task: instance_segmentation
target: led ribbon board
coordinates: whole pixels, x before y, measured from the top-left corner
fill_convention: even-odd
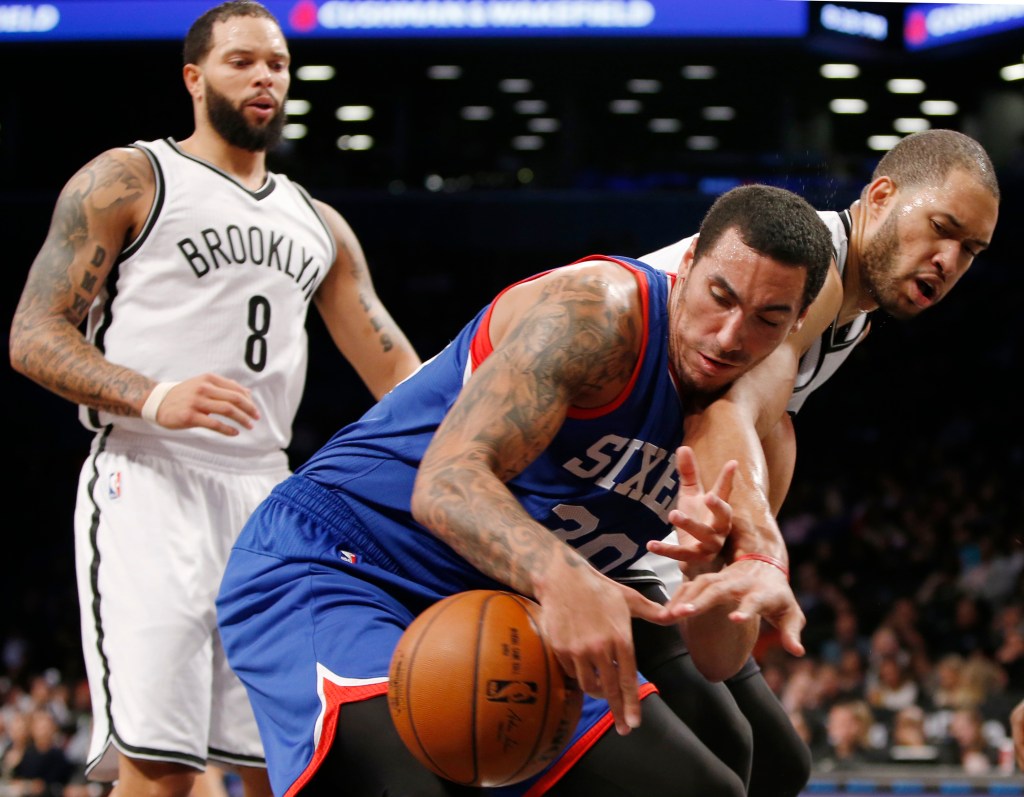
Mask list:
[[[743,37],[803,37],[807,31],[808,0],[718,0],[698,3],[670,0],[267,0],[264,4],[278,17],[288,38],[565,37],[609,36],[738,38]],[[211,6],[208,0],[56,0],[51,3],[0,3],[0,41],[38,41],[182,39],[191,22]]]

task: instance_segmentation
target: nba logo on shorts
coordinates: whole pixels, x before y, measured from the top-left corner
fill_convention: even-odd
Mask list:
[[[338,554],[341,560],[349,563],[354,564],[358,563],[359,559],[357,554],[339,549]]]
[[[122,481],[122,477],[120,471],[115,471],[110,473],[108,481],[108,497],[112,500],[116,500],[121,497]]]

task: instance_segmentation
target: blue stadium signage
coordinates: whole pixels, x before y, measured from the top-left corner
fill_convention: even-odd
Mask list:
[[[281,21],[287,36],[300,38],[379,37],[646,36],[679,37],[802,37],[808,32],[808,0],[719,0],[699,3],[676,0],[266,0],[265,4]],[[191,22],[211,5],[208,0],[58,0],[46,3],[0,3],[0,41],[181,39]]]
[[[1000,3],[921,4],[908,7],[904,19],[904,39],[906,50],[919,50],[1024,27],[1024,3]]]

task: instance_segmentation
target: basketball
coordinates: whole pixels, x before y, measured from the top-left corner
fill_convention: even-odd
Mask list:
[[[468,786],[493,787],[515,784],[539,772],[566,748],[581,715],[583,695],[575,682],[566,675],[540,631],[540,605],[522,596],[504,591],[472,590],[442,599],[417,617],[402,636],[390,662],[388,700],[391,716],[402,740],[419,761],[442,778]]]

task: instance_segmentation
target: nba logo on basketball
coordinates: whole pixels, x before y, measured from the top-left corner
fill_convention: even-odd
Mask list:
[[[110,472],[108,483],[108,497],[112,500],[116,500],[121,497],[122,481],[122,474],[118,471]]]
[[[487,700],[491,702],[503,702],[523,704],[532,704],[536,702],[537,685],[533,682],[523,681],[489,680],[487,686]]]

